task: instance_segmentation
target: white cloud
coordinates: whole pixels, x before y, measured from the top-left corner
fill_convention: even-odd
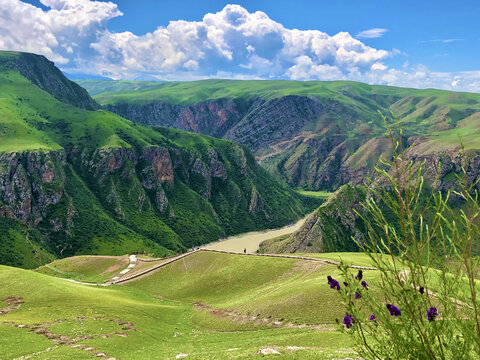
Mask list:
[[[439,43],[447,43],[460,42],[465,41],[465,39],[457,38],[452,38],[448,39],[436,39],[425,41],[421,41],[424,43],[430,42]]]
[[[338,67],[325,64],[315,64],[310,57],[303,55],[295,59],[295,65],[291,66],[287,71],[286,74],[290,79],[295,80],[305,80],[316,79],[320,78],[323,80],[338,80],[346,78],[344,74],[340,71]]]
[[[382,71],[387,69],[387,66],[380,62],[376,62],[378,63],[374,63],[371,67],[371,70],[380,70]]]
[[[152,32],[140,36],[128,31],[119,33],[109,31],[107,27],[109,19],[123,15],[115,3],[86,0],[41,0],[42,4],[50,8],[46,11],[18,0],[0,0],[0,49],[27,51],[42,54],[58,64],[66,72],[108,76],[114,78],[181,80],[190,80],[206,78],[266,79],[327,80],[347,79],[371,83],[415,87],[431,87],[480,91],[480,72],[442,73],[434,72],[422,66],[413,66],[407,62],[399,69],[391,68],[387,63],[391,57],[407,55],[398,49],[377,49],[366,45],[358,38],[372,38],[381,36],[388,30],[379,28],[363,31],[354,38],[347,31],[331,36],[318,30],[302,30],[286,28],[260,11],[251,13],[239,5],[227,5],[219,12],[206,14],[201,21],[172,21],[165,27],[160,26]],[[446,39],[442,42],[452,42],[460,39]]]
[[[378,38],[383,36],[388,30],[389,29],[381,28],[375,28],[367,30],[366,30],[359,32],[356,36],[356,38],[362,39],[365,38]]]
[[[70,62],[73,56],[84,56],[89,51],[88,44],[95,40],[97,33],[103,31],[109,19],[122,15],[115,4],[108,2],[101,2],[85,0],[40,0],[43,5],[50,7],[50,11],[43,11],[39,8],[18,0],[0,0],[0,49],[18,50],[42,54],[60,64],[66,64]]]

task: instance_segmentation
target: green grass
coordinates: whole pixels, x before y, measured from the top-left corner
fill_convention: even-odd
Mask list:
[[[369,266],[373,266],[371,258],[367,254],[363,253],[353,252],[336,252],[332,253],[296,253],[292,255],[299,256],[304,256],[321,259],[325,259],[337,261],[342,261],[348,265]]]
[[[84,256],[76,256],[54,261],[35,270],[43,274],[87,282],[97,283],[101,283],[112,277],[128,266],[129,262],[127,256],[121,257]]]
[[[260,314],[265,317],[282,318],[299,324],[332,323],[341,316],[343,310],[338,302],[337,294],[329,290],[325,280],[327,275],[338,275],[339,273],[335,266],[304,261],[275,258],[229,255],[205,252],[201,252],[167,266],[150,276],[128,284],[126,286],[141,290],[149,294],[190,303],[203,302],[215,308],[233,309],[241,314],[248,315]]]
[[[333,192],[323,191],[313,191],[297,190],[298,193],[305,196],[319,199],[323,200],[327,200],[328,198],[332,193]]]
[[[314,324],[333,323],[338,308],[338,293],[329,289],[324,276],[328,273],[334,275],[337,270],[332,266],[311,269],[296,261],[248,256],[204,253],[197,253],[162,269],[151,276],[126,285],[101,288],[78,285],[47,275],[0,265],[0,299],[12,296],[22,296],[24,302],[20,308],[0,317],[0,345],[2,349],[2,359],[10,359],[37,353],[34,358],[56,359],[89,358],[92,352],[54,344],[43,336],[12,326],[10,322],[27,325],[38,324],[48,332],[73,338],[88,335],[93,338],[76,342],[92,347],[113,357],[125,359],[153,358],[172,359],[179,353],[187,353],[191,359],[254,359],[261,356],[256,354],[261,348],[273,347],[282,352],[280,358],[289,359],[307,358],[328,359],[337,356],[336,350],[346,350],[345,357],[352,346],[349,337],[336,331],[319,331],[309,328],[278,328],[261,325],[242,324],[195,309],[191,302],[203,301],[216,308],[230,309],[242,313],[257,313],[262,317],[282,318],[286,321]],[[130,323],[135,330],[125,329],[125,323]],[[127,337],[118,336],[115,332],[125,333]]]
[[[56,257],[45,248],[48,248],[45,236],[38,230],[29,228],[29,227],[17,220],[2,218],[0,216],[0,264],[10,264],[14,266],[20,266],[31,269],[52,261]]]
[[[105,104],[120,100],[132,103],[142,102],[154,99],[160,99],[173,104],[190,104],[203,101],[222,98],[259,97],[267,99],[291,95],[329,97],[342,98],[352,103],[355,98],[369,93],[373,95],[407,97],[412,95],[421,96],[425,98],[435,96],[441,98],[440,102],[431,102],[423,106],[448,102],[457,106],[466,105],[472,105],[479,98],[477,94],[469,93],[456,93],[448,91],[428,89],[422,90],[387,86],[371,85],[349,81],[314,81],[262,80],[228,80],[213,79],[200,81],[182,82],[117,81],[80,80],[76,82],[90,91],[101,104]],[[403,102],[396,105],[397,112],[408,112],[408,105]],[[373,103],[376,99],[366,100],[367,106],[369,101]],[[341,94],[348,92],[347,96]]]

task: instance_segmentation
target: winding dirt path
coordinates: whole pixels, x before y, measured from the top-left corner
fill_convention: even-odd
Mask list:
[[[103,286],[103,287],[112,285],[117,280],[122,277],[133,269],[137,263],[137,259],[136,255],[132,254],[133,255],[129,255],[129,265],[125,269],[121,271],[110,280],[104,283],[99,284],[97,283],[92,283],[79,281],[71,279],[62,278],[60,279],[78,284],[92,286]]]
[[[125,269],[121,271],[115,276],[110,280],[113,282],[124,276],[125,274],[129,272],[135,267],[137,263],[137,259],[136,255],[133,254],[129,256],[129,264],[126,269]]]

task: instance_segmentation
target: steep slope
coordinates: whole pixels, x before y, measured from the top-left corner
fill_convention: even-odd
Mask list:
[[[91,111],[75,106],[75,92],[70,93],[67,98],[56,99],[57,84],[65,80],[60,72],[41,56],[2,52],[0,56],[0,181],[0,218],[15,219],[29,229],[37,229],[40,235],[35,241],[57,257],[84,253],[117,254],[139,251],[161,255],[211,241],[230,234],[283,225],[300,217],[314,204],[306,205],[304,199],[276,181],[258,165],[247,149],[235,143],[171,129],[140,126],[103,110]],[[42,79],[49,79],[43,90],[21,74],[28,65],[28,59],[33,59],[32,68],[42,63]],[[18,69],[13,65],[23,63]],[[55,84],[51,90],[47,84]]]
[[[89,110],[95,110],[100,107],[90,96],[86,90],[77,84],[67,79],[59,69],[55,67],[46,57],[28,53],[12,52],[1,51],[1,66],[2,71],[12,70],[17,71],[23,76],[41,89],[48,92],[57,99],[68,104]]]
[[[364,222],[357,213],[361,213],[365,218],[369,217],[368,212],[360,205],[365,202],[367,191],[366,186],[347,184],[341,187],[323,204],[313,213],[309,216],[300,229],[289,236],[275,239],[271,239],[260,244],[260,251],[266,253],[323,252],[348,251],[358,251],[358,246],[352,238],[361,243],[366,239],[366,228]],[[414,167],[419,164],[423,164],[423,171],[425,198],[432,187],[446,194],[448,190],[452,191],[450,198],[450,205],[456,212],[464,211],[464,204],[460,197],[454,193],[459,190],[456,176],[462,174],[462,166],[463,160],[458,151],[446,148],[435,149],[429,148],[419,155],[419,147],[422,151],[424,146],[432,146],[432,142],[411,147],[404,153],[405,164],[413,163]],[[480,192],[480,156],[476,152],[468,154],[470,158],[465,168],[467,174],[472,184],[476,183],[476,187]],[[391,225],[396,218],[382,202],[377,201]],[[379,176],[373,177],[375,186],[386,184],[386,179]],[[473,253],[480,254],[480,241],[472,244]],[[422,215],[427,222],[431,214],[427,212]]]
[[[352,239],[352,237],[361,243],[364,239],[365,233],[365,227],[362,221],[356,213],[356,211],[362,212],[361,202],[365,201],[366,189],[362,186],[353,186],[347,183],[330,196],[328,200],[309,216],[301,228],[289,236],[283,238],[265,242],[260,245],[260,251],[263,253],[293,253],[297,252],[302,253],[311,252],[315,253],[345,251],[358,251],[358,247]]]
[[[436,90],[422,90],[370,85],[344,81],[322,82],[209,80],[192,82],[164,83],[125,81],[85,81],[79,82],[94,94],[97,101],[105,108],[138,123],[178,128],[236,141],[249,147],[265,169],[292,186],[315,190],[322,189],[334,190],[346,182],[362,183],[365,176],[371,175],[380,154],[390,157],[391,149],[384,137],[385,129],[377,110],[387,114],[393,111],[403,123],[405,142],[418,142],[417,155],[421,156],[458,147],[458,132],[469,150],[480,150],[480,144],[477,140],[480,127],[480,95]]]

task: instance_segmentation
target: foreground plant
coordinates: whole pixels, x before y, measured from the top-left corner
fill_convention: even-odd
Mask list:
[[[416,163],[407,160],[407,150],[402,145],[402,128],[395,119],[395,131],[383,116],[393,148],[392,160],[381,159],[381,167],[376,169],[380,180],[370,181],[368,198],[363,205],[364,211],[358,214],[363,220],[368,230],[367,242],[358,245],[370,256],[372,263],[378,270],[355,273],[346,265],[340,265],[346,285],[340,290],[346,309],[343,328],[356,339],[361,357],[375,359],[480,359],[480,328],[478,292],[479,286],[476,276],[478,261],[473,256],[473,248],[480,243],[478,188],[478,180],[473,180],[468,177],[469,161],[462,146],[461,156],[463,176],[458,177],[451,191],[438,192],[435,187],[439,182],[439,174],[429,185],[424,182],[425,163]],[[436,173],[440,174],[441,164]]]

